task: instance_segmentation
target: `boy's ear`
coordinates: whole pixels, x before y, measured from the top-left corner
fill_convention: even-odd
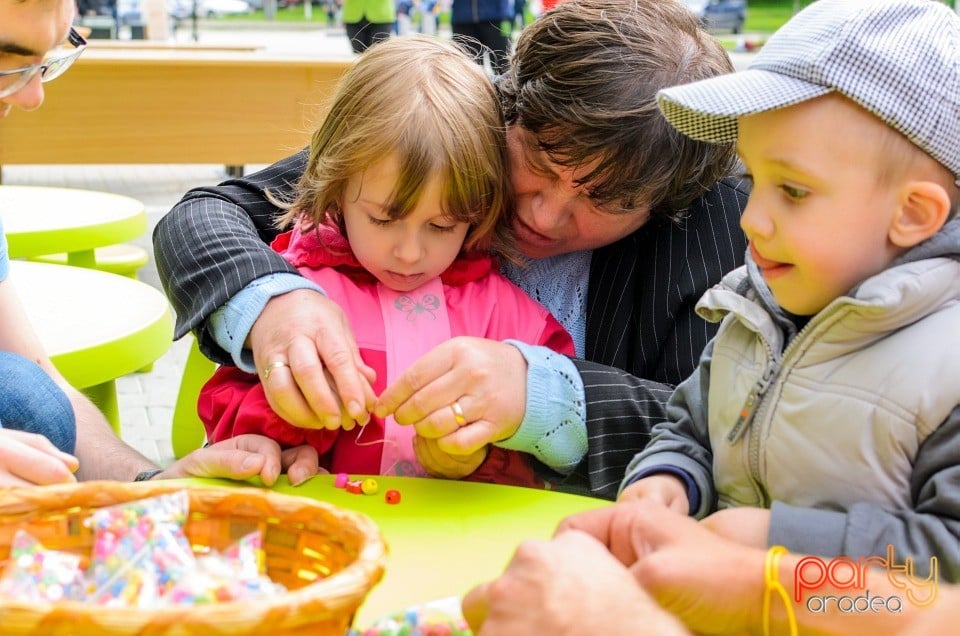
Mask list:
[[[931,181],[912,181],[905,185],[899,208],[891,224],[888,234],[889,240],[897,246],[907,248],[915,246],[933,235],[944,225],[952,207],[947,192],[941,185]]]

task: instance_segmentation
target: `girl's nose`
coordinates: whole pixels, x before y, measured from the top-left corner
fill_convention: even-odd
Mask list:
[[[395,258],[402,263],[411,264],[418,262],[422,256],[422,246],[419,239],[413,231],[404,235],[399,242],[395,245],[394,252]]]

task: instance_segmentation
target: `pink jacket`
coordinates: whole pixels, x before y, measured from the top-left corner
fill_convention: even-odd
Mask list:
[[[393,378],[388,379],[388,359],[395,344],[389,338],[402,338],[395,327],[421,330],[434,328],[436,315],[447,314],[450,336],[468,335],[498,340],[513,339],[547,346],[558,352],[573,356],[574,348],[570,336],[549,312],[501,275],[490,256],[470,255],[459,258],[440,277],[444,307],[433,303],[434,295],[416,296],[418,290],[399,296],[384,287],[356,261],[344,238],[335,229],[325,227],[305,235],[296,230],[278,236],[272,246],[341,306],[350,322],[364,361],[378,372],[373,389],[378,395]],[[334,473],[379,474],[391,447],[380,442],[398,428],[412,434],[411,430],[373,417],[357,443],[358,427],[352,431],[308,430],[290,425],[270,410],[258,377],[231,367],[221,367],[201,391],[198,408],[211,442],[246,433],[259,433],[273,438],[285,448],[308,443],[318,450],[321,466]],[[542,487],[524,454],[492,447],[487,460],[469,479]],[[394,463],[396,474],[417,474],[404,462]],[[389,369],[394,378],[403,370]]]

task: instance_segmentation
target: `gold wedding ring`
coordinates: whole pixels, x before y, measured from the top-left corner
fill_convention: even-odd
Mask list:
[[[450,406],[453,412],[455,420],[458,426],[462,426],[466,423],[466,419],[463,411],[458,401],[454,401]]]
[[[268,364],[262,371],[262,376],[264,380],[268,379],[273,371],[280,368],[289,368],[289,363],[281,361],[277,361]]]

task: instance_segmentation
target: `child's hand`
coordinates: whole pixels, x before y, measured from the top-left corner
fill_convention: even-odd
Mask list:
[[[440,450],[435,439],[430,439],[415,435],[413,439],[413,446],[417,460],[427,471],[431,476],[452,479],[459,479],[467,476],[474,472],[483,462],[487,456],[488,446],[483,446],[478,450],[466,455],[453,455]]]
[[[662,473],[648,476],[641,479],[624,489],[618,498],[618,502],[633,501],[643,499],[656,502],[675,512],[684,515],[689,515],[689,503],[685,485],[681,479],[671,474]]]
[[[744,545],[763,549],[767,548],[767,538],[769,533],[770,519],[770,511],[766,509],[747,507],[741,508],[731,508],[718,511],[704,518],[700,523],[718,535]]]

